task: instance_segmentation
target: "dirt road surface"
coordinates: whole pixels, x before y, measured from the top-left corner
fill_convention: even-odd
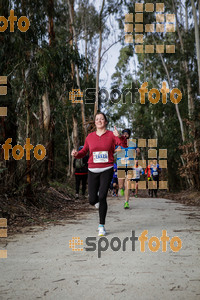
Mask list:
[[[2,249],[7,249],[8,258],[0,260],[0,299],[21,299],[57,299],[61,300],[70,299],[140,299],[144,300],[167,299],[200,299],[200,210],[196,207],[187,207],[169,200],[151,198],[145,199],[139,198],[135,199],[131,198],[129,210],[123,210],[123,199],[108,198],[108,211],[106,225],[107,235],[105,240],[97,236],[98,218],[98,211],[94,209],[94,211],[86,214],[79,220],[72,220],[61,225],[51,226],[42,231],[35,228],[25,234],[20,234],[10,237],[0,239]],[[162,230],[166,230],[170,240],[176,235],[181,240],[182,248],[177,252],[173,252],[168,241],[166,252],[162,252],[162,242],[158,240],[162,234]],[[145,252],[141,252],[141,244],[140,240],[135,240],[135,251],[133,251],[134,245],[134,240],[130,240],[131,236],[139,237],[145,229],[149,231],[146,235],[148,239],[145,243]],[[69,246],[69,242],[74,237],[80,237],[84,245],[75,245],[76,249],[83,248],[83,251],[74,251]],[[161,243],[157,252],[150,251],[148,244],[153,247]],[[86,244],[86,238],[93,237],[93,245]],[[176,242],[171,245],[176,249],[181,244]],[[157,241],[148,240],[154,236],[158,237]],[[97,247],[95,251],[85,251],[93,248]],[[127,237],[126,242],[122,241]]]

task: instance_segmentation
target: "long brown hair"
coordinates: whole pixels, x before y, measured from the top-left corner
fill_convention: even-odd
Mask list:
[[[88,128],[88,134],[92,132],[96,131],[95,120],[95,119],[98,114],[102,114],[103,115],[106,122],[107,122],[106,127],[108,123],[108,120],[105,114],[99,111],[95,114],[94,119],[87,122]]]
[[[95,123],[96,116],[100,114],[103,115],[105,120],[107,124],[106,123],[106,127],[108,123],[108,120],[105,114],[104,113],[99,111],[99,112],[96,113],[94,117],[94,121]]]

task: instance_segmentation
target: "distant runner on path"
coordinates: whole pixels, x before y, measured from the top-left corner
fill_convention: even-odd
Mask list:
[[[76,187],[75,185],[76,191],[76,199],[79,199],[79,192],[81,181],[82,183],[82,197],[85,198],[86,187],[87,183],[88,171],[88,164],[87,164],[89,156],[87,154],[85,157],[79,160],[74,159],[73,166],[75,170],[75,175]],[[80,151],[83,147],[84,146],[80,146],[78,150]]]
[[[132,166],[135,159],[132,155],[132,157],[129,157],[130,152],[134,151],[132,150],[136,151],[136,156],[139,155],[140,151],[140,150],[137,146],[136,142],[131,141],[129,140],[131,133],[130,129],[124,129],[122,132],[123,136],[124,135],[127,140],[127,145],[129,142],[129,146],[124,149],[122,148],[124,147],[119,147],[115,150],[117,151],[121,151],[120,150],[124,151],[125,157],[124,155],[123,160],[126,162],[123,166],[122,163],[122,158],[118,158],[117,161],[118,168],[119,172],[120,170],[124,171],[124,178],[118,178],[119,186],[119,190],[120,188],[119,194],[123,197],[125,193],[125,199],[124,208],[129,208],[128,200],[129,198],[129,192],[130,192],[127,188],[127,181],[128,171],[132,169],[131,164]]]
[[[132,177],[131,181],[135,181],[136,183],[135,192],[135,196],[137,199],[138,189],[138,183],[140,180],[140,176],[144,174],[144,171],[142,167],[140,165],[139,167],[138,160],[135,161],[135,166],[133,168],[133,179]]]
[[[153,160],[153,162],[150,167],[152,179],[153,181],[153,187],[155,188],[151,189],[151,196],[152,198],[154,193],[155,197],[157,197],[157,193],[159,186],[159,174],[161,173],[161,169],[159,165],[156,160]]]
[[[109,187],[112,179],[113,173],[114,156],[113,155],[115,151],[115,146],[118,145],[123,147],[127,147],[126,137],[120,136],[115,126],[113,132],[106,129],[108,122],[106,115],[102,112],[98,112],[95,116],[94,121],[95,121],[96,131],[89,134],[86,139],[83,149],[79,152],[73,149],[71,154],[77,159],[84,157],[89,150],[88,171],[88,183],[89,203],[92,205],[99,205],[99,216],[100,220],[98,229],[99,233],[98,235],[102,236],[106,235],[105,226],[104,228],[107,209],[107,203],[106,199]]]
[[[115,162],[114,167],[113,177],[111,183],[112,196],[118,197],[118,185],[117,170],[117,165]]]
[[[152,181],[153,180],[151,174],[151,167],[152,161],[150,161],[150,162],[146,168],[145,171],[145,173],[147,177],[147,188],[148,186],[148,181]],[[150,197],[151,192],[150,188],[149,190],[148,188],[148,194]]]

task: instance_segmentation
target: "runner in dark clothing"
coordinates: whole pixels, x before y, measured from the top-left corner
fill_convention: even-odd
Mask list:
[[[111,186],[112,194],[113,196],[118,197],[118,184],[117,169],[117,165],[116,163],[114,164],[113,177],[111,182]]]
[[[76,190],[76,199],[80,198],[79,197],[79,193],[80,185],[82,182],[82,196],[85,197],[86,185],[87,185],[88,169],[88,164],[87,164],[89,156],[87,155],[80,160],[74,159],[73,166],[75,168],[75,172]],[[80,151],[83,147],[84,146],[80,146],[78,150]]]
[[[150,167],[152,179],[153,179],[153,186],[155,186],[155,188],[153,189],[151,189],[151,197],[153,197],[153,192],[156,198],[157,197],[157,193],[159,186],[159,175],[161,171],[161,169],[157,163],[157,162],[158,161],[154,160]]]

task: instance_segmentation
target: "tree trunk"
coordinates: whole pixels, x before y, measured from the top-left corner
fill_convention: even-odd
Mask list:
[[[198,2],[198,11],[199,13],[198,12],[199,18],[199,31],[200,29],[200,0]]]
[[[49,19],[49,45],[51,46],[53,41],[55,40],[55,36],[54,27],[53,18],[54,4],[54,0],[49,0],[49,10],[48,8],[49,12],[49,17],[48,15]]]
[[[191,79],[190,79],[188,63],[185,59],[183,62],[183,65],[185,70],[187,83],[188,99],[188,107],[189,119],[191,119],[194,117],[194,113],[195,107],[194,100],[192,94]],[[181,48],[183,55],[184,53],[184,46],[183,41],[178,24],[177,12],[175,2],[175,0],[172,0],[173,4],[173,8],[175,13],[177,26],[177,29],[180,41]],[[198,153],[197,141],[195,137],[194,138],[194,152],[197,153]],[[189,126],[189,130],[190,136],[192,130],[191,125]],[[194,122],[195,130],[197,130],[196,125]],[[199,42],[199,39],[198,40]],[[199,43],[198,44],[199,46]]]
[[[52,179],[54,176],[54,142],[55,122],[52,115],[52,114],[50,114],[48,137],[49,142],[48,145],[48,159],[47,161],[48,165],[48,174]],[[49,31],[49,46],[53,47],[54,45],[55,38],[54,25],[53,19],[54,11],[54,0],[49,0],[48,3],[48,11]],[[49,82],[51,89],[51,91],[54,91],[54,75],[50,71]],[[50,105],[50,102],[46,96],[43,98],[46,99],[47,106],[49,103],[49,107],[47,110],[47,115],[49,109],[53,111],[54,105],[55,104]],[[45,121],[45,116],[44,118],[44,123]]]
[[[198,74],[198,83],[199,95],[200,93],[200,46],[199,29],[197,17],[197,10],[195,6],[194,0],[190,0],[191,2],[193,14],[194,21],[195,33],[195,38],[196,50],[197,58]]]
[[[47,130],[49,129],[50,119],[51,115],[50,110],[51,112],[50,107],[50,105],[49,100],[47,88],[46,87],[46,91],[42,97],[42,101],[43,115],[43,119],[44,129]]]
[[[30,105],[27,92],[26,85],[26,81],[29,74],[29,69],[24,72],[23,70],[24,84],[24,88],[25,86],[24,93],[25,98],[26,116],[26,138],[30,138]],[[26,184],[27,182],[26,191],[26,195],[27,197],[31,197],[32,192],[31,181],[31,158],[30,156],[30,160],[26,160]]]
[[[185,141],[185,135],[183,123],[180,113],[179,108],[177,104],[175,104],[176,113],[179,121],[181,134],[182,140],[184,144]],[[159,55],[160,57],[164,68],[168,79],[168,82],[170,90],[174,89],[172,88],[172,84],[169,72],[166,64],[161,53],[159,53]],[[154,41],[155,43],[155,38]]]
[[[78,126],[77,117],[76,119],[73,115],[73,145],[74,149],[78,150]]]
[[[87,28],[85,23],[85,52],[86,66],[86,81],[88,84],[89,80],[88,67],[88,63],[87,54],[88,56],[87,51],[87,44],[88,40],[87,33]]]
[[[184,130],[183,123],[179,110],[178,104],[175,104],[176,113],[179,121],[181,133],[183,144],[185,141],[185,134]],[[172,90],[172,85],[171,80],[168,69],[163,58],[162,54],[161,53],[159,54],[164,68],[165,69],[168,80],[168,82],[170,90]],[[186,174],[186,179],[189,186],[191,185],[190,179],[188,174]],[[185,162],[182,157],[183,156],[180,156],[183,166],[184,168],[185,166]]]
[[[192,95],[191,80],[190,80],[188,64],[186,60],[184,60],[183,63],[184,68],[186,76],[187,84],[188,102],[188,108],[189,118],[190,120],[193,116],[194,112],[194,100]],[[175,0],[172,0],[174,12],[176,17],[177,30],[180,42],[182,53],[183,55],[184,53],[184,46],[182,36],[179,27],[178,23],[177,11],[175,3]]]
[[[94,112],[94,116],[99,108],[98,98],[99,86],[99,80],[101,64],[101,57],[102,41],[102,17],[104,6],[105,0],[103,0],[102,3],[102,5],[99,17],[99,42],[98,57],[98,61],[96,77],[96,92],[95,99]]]
[[[75,45],[75,47],[78,53],[78,45],[77,41],[76,32],[74,24],[74,0],[67,0],[68,6],[69,8],[70,20],[73,32],[73,38]],[[85,110],[84,103],[85,102],[81,103],[81,108],[82,126],[84,137],[84,141],[87,135],[87,130],[85,118]],[[79,72],[78,66],[75,63],[76,77],[77,85],[79,90],[81,91],[80,81]]]
[[[66,120],[66,125],[67,133],[68,149],[68,161],[69,159],[68,166],[69,166],[67,172],[67,176],[69,177],[71,173],[71,143],[69,133],[69,128],[67,118]]]
[[[187,0],[185,2],[185,22],[186,26],[185,24],[185,30],[187,34],[188,31],[188,13]]]
[[[70,24],[69,28],[70,28],[71,37],[70,44],[73,49],[74,31],[73,23],[74,17],[74,0],[67,0],[68,5],[69,9],[70,19]],[[77,150],[78,146],[78,132],[77,119],[73,111],[72,116],[73,127],[72,132],[72,140],[73,148]],[[73,60],[71,63],[71,73],[72,85],[72,89],[74,89],[74,85],[75,67]],[[73,175],[73,164],[72,159],[70,159],[69,164],[70,173],[70,177],[74,176]],[[72,105],[73,109],[75,108],[75,104],[73,102]],[[69,148],[69,154],[71,157],[71,151]],[[67,116],[66,117],[67,119]]]

